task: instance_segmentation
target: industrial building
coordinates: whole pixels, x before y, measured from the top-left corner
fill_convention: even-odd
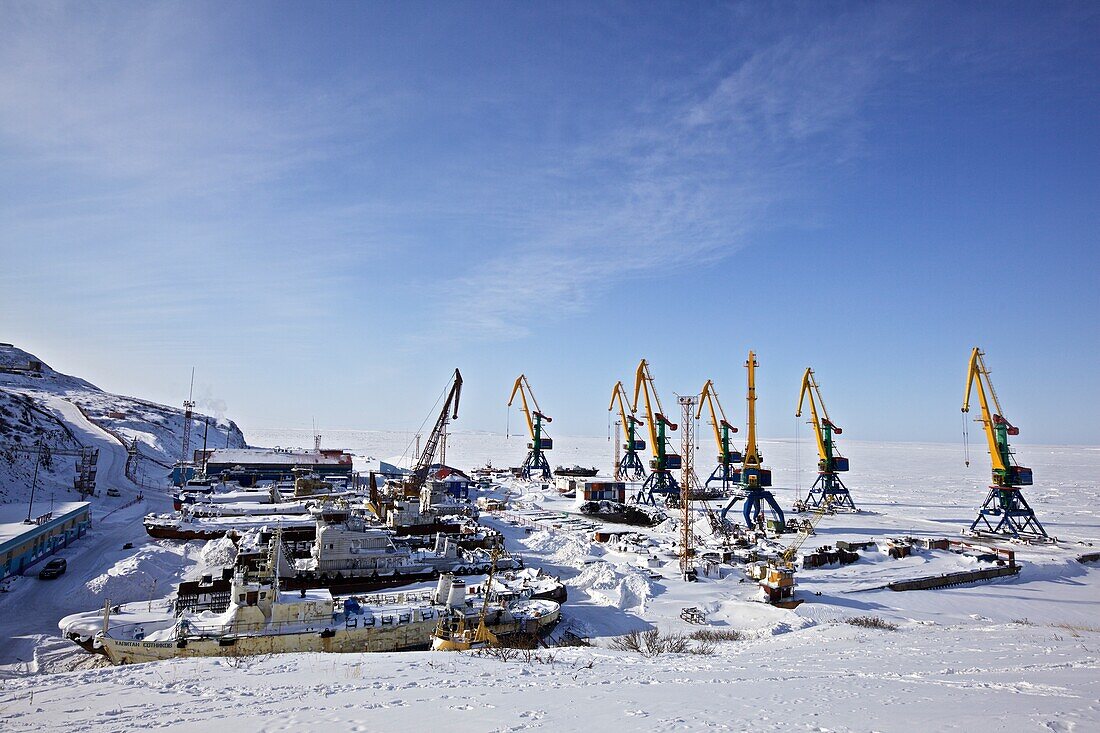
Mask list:
[[[204,464],[206,476],[221,477],[240,482],[244,486],[250,486],[259,481],[275,481],[292,478],[295,469],[312,471],[323,477],[351,477],[353,469],[352,454],[339,449],[326,449],[310,451],[284,449],[254,448],[237,448],[196,451],[196,462]]]
[[[27,568],[58,551],[85,534],[91,522],[89,502],[65,502],[54,506],[52,510],[27,519],[28,511],[25,504],[0,505],[0,579],[24,572]]]

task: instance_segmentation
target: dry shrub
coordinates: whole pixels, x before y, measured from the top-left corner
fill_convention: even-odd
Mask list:
[[[860,616],[846,619],[845,622],[851,625],[864,628],[893,631],[899,629],[898,625],[887,621],[877,616]]]
[[[690,638],[696,641],[714,644],[725,642],[742,640],[744,637],[743,633],[734,629],[719,629],[707,628],[694,631],[690,634]]]
[[[610,648],[621,651],[627,651],[637,653],[647,657],[653,657],[663,654],[675,654],[696,653],[696,648],[691,643],[689,637],[679,633],[662,634],[659,629],[654,628],[644,631],[632,631],[625,635],[613,638],[609,643]],[[708,651],[713,654],[713,647]]]

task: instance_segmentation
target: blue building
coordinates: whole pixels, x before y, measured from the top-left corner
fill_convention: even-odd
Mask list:
[[[30,523],[26,523],[27,509],[26,504],[14,504],[0,505],[0,579],[23,572],[31,566],[58,551],[85,534],[91,523],[89,502],[65,502],[54,506],[52,510],[42,513],[34,512]]]

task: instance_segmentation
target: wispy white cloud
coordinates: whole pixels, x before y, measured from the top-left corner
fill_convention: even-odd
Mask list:
[[[763,45],[732,46],[726,59],[662,89],[660,98],[643,99],[623,115],[623,124],[564,154],[541,169],[526,172],[543,194],[526,193],[519,201],[502,182],[497,193],[507,205],[526,209],[529,229],[518,233],[509,247],[477,262],[472,271],[455,277],[454,285],[469,295],[463,306],[452,307],[444,332],[453,339],[515,339],[527,335],[532,316],[561,317],[586,311],[593,287],[707,266],[751,243],[753,234],[775,224],[772,213],[777,205],[807,195],[826,169],[860,153],[863,134],[862,112],[879,81],[905,58],[896,42],[902,17],[897,13],[871,9],[807,27],[803,25]],[[560,186],[576,192],[565,205],[553,194]],[[551,204],[529,206],[535,197]]]
[[[8,3],[0,11],[0,154],[10,175],[24,177],[0,203],[0,247],[6,266],[1,273],[3,309],[12,320],[49,322],[87,337],[90,324],[142,333],[150,349],[180,335],[204,334],[209,323],[229,313],[250,322],[253,334],[269,328],[307,328],[332,312],[335,293],[346,289],[349,266],[392,247],[388,233],[353,204],[323,199],[281,207],[287,181],[343,153],[347,118],[382,117],[387,99],[334,84],[316,88],[301,80],[279,80],[248,71],[250,61],[235,51],[233,32],[207,15],[208,7],[171,4],[113,5]]]

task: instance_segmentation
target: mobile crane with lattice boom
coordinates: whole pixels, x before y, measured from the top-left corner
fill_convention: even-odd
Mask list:
[[[769,604],[791,609],[800,604],[802,600],[794,598],[795,574],[795,561],[800,550],[807,539],[815,533],[816,527],[825,514],[831,513],[833,496],[826,494],[809,520],[803,520],[801,528],[792,542],[774,559],[753,567],[751,577],[759,582]]]
[[[431,466],[435,464],[437,450],[442,442],[448,423],[457,419],[463,381],[460,371],[456,368],[450,380],[446,398],[432,430],[418,459],[415,467],[405,482],[405,495],[412,497],[420,496],[428,478]]]
[[[521,374],[516,380],[507,407],[511,407],[517,394],[521,397],[521,406],[528,426],[530,441],[527,445],[529,451],[519,470],[519,476],[525,480],[537,475],[543,479],[550,479],[553,474],[544,452],[553,449],[553,439],[546,435],[543,424],[552,422],[552,418],[542,412],[525,375]],[[529,409],[532,404],[535,410]]]
[[[719,481],[724,490],[740,482],[740,470],[735,466],[744,459],[741,453],[732,446],[732,434],[738,432],[738,428],[728,422],[712,380],[708,379],[701,390],[700,399],[695,416],[697,420],[701,417],[704,405],[708,407],[717,450],[717,465],[705,482],[704,486],[709,486],[712,482]]]
[[[677,503],[680,497],[680,485],[672,471],[681,469],[681,456],[669,449],[667,432],[677,430],[678,426],[666,418],[650,372],[648,362],[643,358],[637,367],[632,406],[632,411],[637,413],[639,396],[644,396],[645,412],[645,420],[648,426],[653,457],[650,462],[651,472],[634,498],[636,502],[656,505],[655,495],[664,495],[667,503]]]
[[[1022,539],[1048,540],[1049,536],[1024,498],[1020,488],[1033,484],[1032,469],[1017,465],[1007,437],[1019,435],[1019,429],[1008,422],[1005,417],[985,364],[983,352],[975,346],[970,359],[962,412],[969,413],[971,393],[976,385],[982,416],[976,420],[982,423],[992,464],[992,484],[988,495],[970,529],[974,534],[988,533]],[[986,387],[997,411],[991,413],[987,399]],[[969,456],[965,463],[969,467]]]
[[[720,513],[720,519],[725,523],[728,512],[735,507],[738,502],[744,500],[743,515],[746,527],[761,526],[764,522],[764,505],[769,505],[777,520],[774,526],[777,532],[781,533],[785,525],[784,513],[768,488],[773,484],[771,470],[763,467],[763,461],[756,442],[756,420],[755,405],[756,401],[755,370],[758,365],[754,352],[750,351],[745,365],[748,373],[747,414],[747,431],[745,452],[741,469],[741,485],[744,491],[734,495]]]
[[[836,450],[834,436],[842,434],[842,429],[830,419],[812,368],[807,368],[803,377],[796,417],[801,417],[803,405],[808,401],[811,418],[810,423],[814,430],[819,457],[818,466],[818,476],[811,488],[806,500],[807,507],[814,509],[824,504],[827,498],[834,509],[847,509],[853,511],[858,511],[848,489],[837,474],[849,470],[849,461]]]
[[[646,470],[638,452],[646,449],[646,444],[644,440],[638,437],[637,430],[644,423],[635,417],[635,411],[627,406],[629,402],[622,382],[618,381],[614,386],[608,411],[614,411],[617,403],[619,411],[621,422],[626,434],[626,439],[622,446],[624,453],[618,462],[617,474],[621,479],[629,481],[637,481],[645,478]]]

